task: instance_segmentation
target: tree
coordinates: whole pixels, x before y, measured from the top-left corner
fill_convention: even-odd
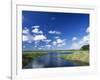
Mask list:
[[[83,45],[81,48],[81,50],[89,50],[89,45]]]

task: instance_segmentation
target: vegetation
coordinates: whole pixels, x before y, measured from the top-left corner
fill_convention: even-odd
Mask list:
[[[22,58],[22,65],[23,63],[22,67],[26,66],[28,63],[29,62],[33,59],[37,59],[36,58],[46,54],[46,52],[36,52],[28,51],[30,52],[26,51],[23,51]]]
[[[85,45],[81,47],[81,50],[89,50],[89,45]]]
[[[82,66],[83,65],[89,65],[89,52],[87,51],[80,51],[80,53],[66,54],[62,54],[60,57],[63,59],[71,61],[76,65]]]

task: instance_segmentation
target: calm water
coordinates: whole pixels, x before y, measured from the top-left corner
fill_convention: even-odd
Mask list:
[[[44,68],[57,67],[64,67],[75,66],[73,63],[73,62],[62,59],[59,57],[61,54],[73,54],[70,52],[62,53],[58,53],[56,52],[54,53],[47,53],[47,54],[40,57],[36,59],[34,59],[25,66],[24,68]]]

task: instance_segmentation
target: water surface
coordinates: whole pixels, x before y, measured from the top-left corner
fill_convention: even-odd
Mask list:
[[[72,54],[72,52],[66,52],[62,53],[54,52],[48,52],[47,54],[43,55],[42,56],[35,59],[31,59],[33,60],[27,64],[24,68],[45,68],[58,67],[66,67],[75,66],[75,64],[73,62],[65,60],[59,57],[63,54]]]

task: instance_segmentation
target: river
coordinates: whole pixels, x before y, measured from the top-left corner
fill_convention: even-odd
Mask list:
[[[58,67],[71,67],[76,65],[74,64],[73,63],[73,62],[65,60],[61,58],[60,59],[61,54],[74,54],[71,52],[60,53],[56,52],[49,52],[45,55],[42,55],[42,56],[35,59],[31,60],[32,61],[28,63],[24,68],[45,68]]]

